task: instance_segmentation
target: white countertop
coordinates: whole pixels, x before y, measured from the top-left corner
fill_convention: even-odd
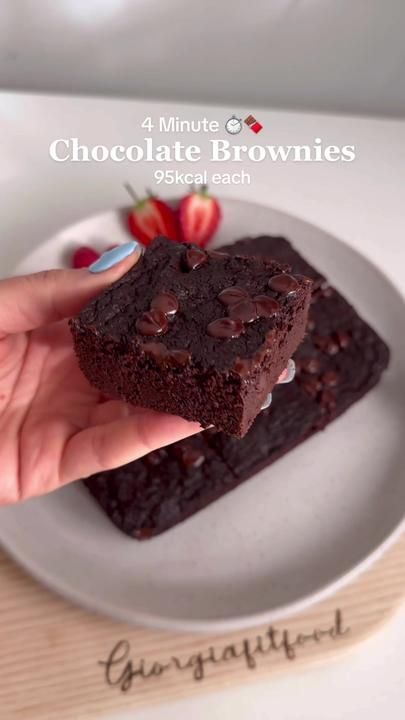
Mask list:
[[[147,134],[138,127],[146,116],[175,115],[188,119],[206,117],[223,123],[234,112],[243,117],[253,112],[265,127],[261,134],[250,139],[245,133],[239,143],[282,144],[313,144],[314,137],[321,137],[325,144],[356,145],[356,159],[350,163],[250,163],[251,185],[219,188],[219,194],[254,200],[292,213],[323,227],[362,252],[377,263],[405,294],[405,215],[404,211],[405,121],[398,121],[265,111],[248,108],[204,107],[143,102],[1,93],[0,98],[0,215],[2,274],[6,274],[17,260],[32,247],[62,227],[90,214],[127,203],[121,182],[128,179],[140,192],[145,185],[156,189],[152,177],[153,163],[57,163],[48,156],[48,145],[56,138],[79,137],[81,142],[91,145],[135,144]],[[137,720],[220,718],[238,720],[276,717],[288,720],[380,719],[384,713],[391,720],[403,720],[405,704],[405,611],[404,607],[379,633],[344,657],[325,666],[273,678],[268,681],[187,700],[136,713]],[[187,135],[181,138],[188,143],[197,143],[206,151],[208,136]],[[152,133],[155,142],[172,143],[175,136]],[[161,189],[162,197],[176,194],[171,186]],[[109,720],[129,720],[134,714],[124,713]],[[214,171],[236,170],[234,166],[224,163]],[[186,168],[195,171],[208,163],[196,163]]]

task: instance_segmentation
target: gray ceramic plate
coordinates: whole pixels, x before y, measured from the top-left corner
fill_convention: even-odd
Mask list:
[[[317,228],[281,212],[245,202],[224,200],[224,221],[217,245],[247,234],[269,233],[284,234],[311,260],[330,277],[388,342],[392,351],[392,363],[381,384],[331,426],[233,492],[168,533],[141,545],[124,536],[111,524],[79,483],[49,496],[0,510],[0,541],[35,576],[60,593],[85,606],[134,623],[196,631],[224,631],[273,620],[302,609],[346,583],[378,557],[400,532],[405,514],[405,449],[403,431],[405,424],[405,310],[403,298],[377,269],[345,244]],[[33,252],[18,268],[19,273],[59,265],[68,245],[97,240],[105,246],[127,237],[118,212],[108,212],[68,228]]]

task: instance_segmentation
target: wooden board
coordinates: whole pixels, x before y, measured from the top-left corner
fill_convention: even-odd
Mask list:
[[[269,676],[276,671],[291,672],[293,668],[332,657],[370,634],[398,607],[405,593],[405,535],[373,567],[345,589],[301,614],[270,626],[261,626],[252,630],[220,636],[167,633],[128,626],[85,611],[67,602],[39,585],[14,564],[4,553],[0,553],[0,720],[84,720],[146,705]]]

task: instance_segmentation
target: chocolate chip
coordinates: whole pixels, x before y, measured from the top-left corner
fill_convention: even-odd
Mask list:
[[[333,337],[323,336],[313,336],[314,345],[323,351],[332,356],[338,353],[340,349],[338,342]]]
[[[311,358],[302,358],[300,361],[300,369],[304,372],[310,374],[317,374],[320,369],[320,362],[318,358],[313,357]]]
[[[223,305],[230,306],[236,304],[243,300],[248,299],[249,296],[247,291],[243,288],[236,286],[226,288],[219,293],[218,298]]]
[[[199,449],[195,448],[188,444],[181,444],[173,447],[173,451],[177,458],[178,458],[185,469],[197,468],[201,466],[205,459],[204,453]]]
[[[312,338],[313,342],[315,346],[316,347],[322,350],[326,350],[326,348],[329,342],[329,338],[326,336],[322,336],[314,335]]]
[[[339,374],[335,371],[334,370],[330,370],[323,374],[321,378],[323,384],[328,387],[335,387],[338,383],[339,378]]]
[[[338,342],[341,349],[345,349],[350,345],[351,339],[350,335],[345,331],[337,331],[335,334]]]
[[[325,348],[325,350],[327,354],[332,356],[337,354],[338,353],[340,349],[338,344],[332,337],[328,342]]]
[[[154,309],[150,311],[144,312],[142,316],[136,320],[136,329],[140,334],[150,336],[155,336],[166,332],[168,325],[168,321],[165,314],[163,312]]]
[[[268,284],[271,289],[278,293],[289,294],[297,291],[299,287],[297,280],[292,276],[288,274],[284,273],[273,276],[269,281]]]
[[[185,264],[189,270],[195,270],[207,261],[208,256],[202,249],[192,247],[192,248],[187,249],[185,256]]]
[[[300,383],[302,388],[311,398],[315,399],[322,388],[322,385],[319,379],[315,377],[307,377],[304,381]]]
[[[176,349],[168,352],[166,357],[166,361],[178,367],[183,367],[187,365],[191,359],[191,353],[185,350],[180,349],[176,350]]]
[[[240,377],[245,378],[249,376],[251,372],[253,367],[253,363],[252,359],[244,358],[236,358],[234,363],[233,368],[236,373],[240,375]]]
[[[142,350],[156,359],[160,359],[164,358],[167,354],[167,350],[166,346],[162,343],[156,342],[150,342],[142,345]]]
[[[243,322],[249,323],[257,319],[257,314],[256,305],[251,299],[247,299],[230,306],[229,311],[229,317],[235,320],[240,320]]]
[[[323,390],[320,395],[319,400],[322,409],[328,411],[332,411],[336,406],[336,399],[334,393],[329,390]]]
[[[161,311],[167,316],[171,316],[175,315],[179,308],[179,303],[177,297],[173,293],[169,292],[163,291],[153,298],[151,302],[151,309],[155,309]]]
[[[207,330],[208,335],[217,338],[230,339],[239,337],[243,333],[244,327],[242,320],[234,320],[228,317],[224,317],[213,321],[208,325]]]
[[[253,298],[256,305],[256,310],[258,317],[271,317],[277,314],[280,309],[280,305],[276,300],[265,295],[260,295]]]

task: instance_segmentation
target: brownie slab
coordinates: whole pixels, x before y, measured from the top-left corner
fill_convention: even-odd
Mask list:
[[[226,457],[227,465],[241,481],[248,478],[280,457],[311,435],[325,427],[358,400],[376,384],[389,361],[389,349],[377,334],[358,314],[339,292],[327,282],[324,276],[311,266],[293,248],[289,242],[282,238],[264,236],[239,241],[230,246],[229,252],[269,253],[283,262],[289,262],[295,271],[304,272],[312,279],[314,287],[305,338],[294,356],[296,367],[296,376],[292,384],[277,386],[273,392],[273,402],[269,409],[261,414],[242,443],[237,443],[219,433],[211,434],[210,442],[221,457]]]
[[[207,251],[158,237],[148,248],[136,266],[87,306],[71,323],[75,347],[81,368],[89,381],[103,393],[121,397],[132,403],[181,416],[201,423],[203,427],[213,425],[227,433],[239,437],[245,435],[277,379],[304,336],[312,284],[308,277],[290,275],[285,265],[266,258],[252,258]]]
[[[313,278],[315,288],[308,321],[307,336],[294,356],[297,366],[297,374],[293,383],[276,387],[273,393],[273,402],[269,409],[260,413],[246,436],[239,440],[212,429],[118,469],[87,478],[85,484],[110,518],[122,531],[138,539],[148,538],[172,527],[232,489],[327,425],[370,390],[379,380],[389,361],[389,349],[373,329],[361,319],[349,303],[333,288],[328,285],[323,275],[305,261],[285,239],[264,236],[240,241],[223,249],[230,253],[266,254],[292,266],[293,270]],[[180,457],[197,452],[198,459],[190,460],[186,467]]]
[[[216,451],[209,446],[203,433],[150,453],[140,460],[130,463],[115,470],[94,475],[86,481],[87,487],[116,526],[125,533],[139,540],[147,539],[179,523],[222,495],[226,487],[232,488],[235,484],[234,475],[227,467]]]

